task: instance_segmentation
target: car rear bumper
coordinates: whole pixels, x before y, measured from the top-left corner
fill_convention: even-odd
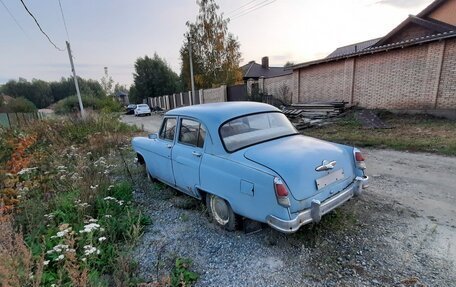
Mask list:
[[[311,208],[305,210],[299,213],[294,219],[288,220],[284,220],[271,215],[266,218],[266,222],[273,228],[284,233],[291,233],[295,232],[303,225],[313,222],[319,222],[322,216],[341,205],[353,197],[361,194],[363,189],[368,187],[368,176],[356,177],[353,183],[345,189],[333,196],[322,202],[315,200],[311,202]]]

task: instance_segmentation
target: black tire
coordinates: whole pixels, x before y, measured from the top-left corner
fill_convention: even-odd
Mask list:
[[[237,215],[233,211],[229,203],[225,200],[215,195],[211,194],[206,194],[206,205],[210,216],[216,224],[220,226],[229,231],[235,231],[237,228],[239,220]]]

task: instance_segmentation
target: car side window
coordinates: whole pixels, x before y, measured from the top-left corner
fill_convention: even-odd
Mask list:
[[[206,133],[204,127],[198,122],[193,120],[187,119],[182,119],[180,129],[179,135],[178,142],[187,145],[189,145],[201,148],[204,146],[204,141]]]
[[[173,141],[176,128],[176,122],[177,124],[176,118],[165,118],[158,138],[171,141]]]

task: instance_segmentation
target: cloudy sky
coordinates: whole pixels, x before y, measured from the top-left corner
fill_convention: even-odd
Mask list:
[[[416,14],[433,1],[431,0],[218,0],[221,12],[231,19],[229,29],[239,40],[244,63],[254,60],[260,62],[262,56],[269,56],[271,65],[282,66],[288,61],[299,63],[324,57],[337,47],[383,36],[396,26],[410,14]],[[132,84],[135,59],[155,52],[167,61],[173,70],[179,73],[180,69],[179,50],[182,44],[186,20],[194,21],[199,8],[194,0],[61,0],[75,59],[76,71],[80,77],[100,80],[106,65],[115,82],[128,85]],[[0,84],[21,77],[28,79],[37,78],[47,80],[56,80],[71,74],[67,52],[55,49],[40,32],[34,21],[27,13],[19,0],[0,0]],[[57,46],[63,49],[67,38],[60,11],[58,0],[22,0],[36,17],[42,28]]]

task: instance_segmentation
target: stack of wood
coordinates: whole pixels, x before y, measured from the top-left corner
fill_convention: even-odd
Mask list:
[[[328,124],[333,122],[332,118],[336,118],[345,112],[347,102],[329,102],[323,103],[319,103],[293,104],[283,109],[283,113],[289,118],[298,130],[314,126],[320,126]]]

